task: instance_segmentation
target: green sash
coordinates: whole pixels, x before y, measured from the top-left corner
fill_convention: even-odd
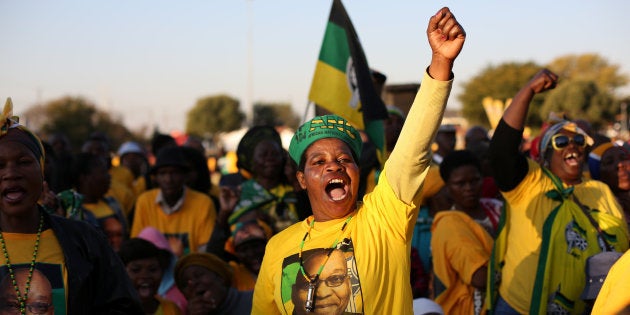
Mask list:
[[[530,307],[530,314],[561,313],[582,314],[586,303],[579,298],[586,282],[585,272],[585,266],[587,258],[602,251],[598,241],[598,233],[578,204],[571,199],[574,190],[573,186],[564,189],[561,179],[552,174],[547,168],[541,167],[544,174],[550,178],[554,184],[555,189],[547,192],[546,196],[559,202],[547,217],[544,223],[542,231],[542,241]],[[501,268],[504,263],[504,258],[507,247],[507,234],[509,229],[506,211],[500,221],[499,232],[492,255],[489,272],[488,297],[489,306],[493,307],[497,299]],[[597,221],[609,245],[621,252],[628,247],[628,238],[623,227],[624,223],[621,219],[597,209],[588,209],[593,219]]]

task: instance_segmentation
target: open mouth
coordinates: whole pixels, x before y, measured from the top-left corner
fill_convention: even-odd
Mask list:
[[[24,199],[26,194],[26,190],[22,188],[18,187],[11,187],[2,191],[2,196],[4,200],[10,203],[15,203],[20,201]]]
[[[565,163],[570,166],[579,166],[579,158],[578,154],[574,152],[570,152],[565,155],[564,158]]]
[[[150,297],[154,295],[155,293],[154,286],[149,283],[140,283],[137,288],[138,294],[142,297]]]
[[[339,178],[334,178],[329,181],[325,189],[328,196],[334,201],[338,201],[344,199],[347,195],[348,194],[347,190],[347,186],[344,180],[343,180]]]

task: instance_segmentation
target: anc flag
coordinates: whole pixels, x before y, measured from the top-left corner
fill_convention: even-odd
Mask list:
[[[357,35],[346,11],[340,0],[333,0],[332,6],[309,95],[310,101],[325,109],[346,119],[358,129],[364,130],[379,151],[379,161],[384,157],[384,131],[383,120],[388,118],[386,107],[374,87],[370,70],[365,56]]]

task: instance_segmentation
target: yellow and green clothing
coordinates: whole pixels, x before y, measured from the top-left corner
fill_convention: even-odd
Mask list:
[[[404,126],[398,141],[404,144],[395,148],[385,164],[383,173],[379,177],[379,183],[370,194],[366,194],[360,207],[349,215],[353,215],[340,238],[336,248],[344,252],[352,291],[346,311],[350,314],[413,314],[410,278],[410,254],[412,233],[418,211],[419,192],[426,176],[431,157],[430,146],[441,120],[452,83],[433,80],[425,74],[421,87],[408,116],[413,123]],[[299,264],[298,255],[301,241],[308,229],[313,216],[289,227],[275,236],[269,241],[255,288],[252,314],[292,314],[294,307],[292,300],[293,286],[298,275]],[[341,218],[324,222],[315,222],[304,245],[304,254],[313,249],[330,248],[348,218]]]
[[[129,230],[127,222],[126,217],[119,203],[112,197],[107,196],[98,200],[96,203],[83,203],[82,206],[93,214],[97,221],[102,225],[103,220],[112,217],[116,218],[122,226],[125,237],[128,235]]]
[[[231,214],[228,221],[230,225],[237,223],[240,217],[252,211],[260,211],[265,214],[272,220],[274,231],[278,232],[299,221],[298,214],[296,209],[297,197],[291,185],[281,184],[268,190],[263,187],[254,179],[248,179],[241,186],[241,195],[232,215]]]
[[[630,304],[630,251],[626,251],[625,253],[610,269],[593,307],[592,314],[617,314],[626,308],[626,312]]]
[[[142,310],[138,296],[129,279],[122,263],[100,232],[87,223],[50,215],[40,208],[40,212],[44,217],[44,226],[49,228],[43,231],[40,240],[40,244],[35,267],[44,273],[51,284],[55,314],[140,314]],[[17,265],[30,266],[36,234],[3,233],[12,264]],[[0,261],[0,279],[4,278],[6,270],[5,261]]]
[[[535,314],[560,309],[574,313],[581,314],[585,304],[579,297],[585,285],[585,264],[587,258],[601,251],[597,232],[582,210],[573,200],[573,195],[584,205],[589,208],[592,216],[603,230],[606,236],[606,241],[618,251],[628,250],[628,231],[623,219],[623,212],[609,188],[602,182],[591,180],[584,180],[579,184],[572,186],[562,184],[562,189],[558,189],[552,180],[536,162],[528,159],[528,171],[524,179],[513,189],[502,193],[506,201],[506,216],[504,225],[500,230],[495,251],[495,264],[503,264],[501,270],[501,280],[498,291],[502,298],[518,312]]]
[[[213,201],[205,194],[189,189],[185,189],[185,196],[181,207],[177,210],[170,214],[165,213],[156,199],[160,191],[159,188],[150,190],[140,195],[136,203],[135,212],[131,233],[131,237],[135,237],[146,227],[150,226],[156,228],[168,238],[177,238],[182,242],[183,248],[183,255],[192,252],[197,252],[200,246],[207,243],[214,228],[216,220],[216,212]]]
[[[434,281],[440,285],[434,285],[435,295],[435,300],[443,309],[445,314],[480,314],[483,309],[483,297],[486,292],[481,292],[471,285],[472,276],[480,268],[487,266],[492,251],[493,241],[490,235],[483,227],[463,211],[440,211],[435,216],[432,226],[431,248],[433,260]]]
[[[39,271],[47,278],[51,285],[52,291],[52,300],[55,310],[55,314],[66,314],[67,296],[67,286],[68,272],[65,262],[62,249],[52,229],[48,229],[42,232],[36,260],[35,268]],[[15,272],[16,269],[29,268],[33,256],[34,246],[36,239],[36,234],[30,234],[12,233],[2,232],[3,236],[9,256],[12,268]],[[0,280],[8,276],[8,270],[4,256],[0,261]]]

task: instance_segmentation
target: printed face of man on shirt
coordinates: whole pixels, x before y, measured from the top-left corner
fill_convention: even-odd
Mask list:
[[[313,313],[307,313],[305,309],[305,304],[307,296],[308,284],[302,274],[298,271],[296,282],[293,287],[292,300],[295,306],[294,310],[294,314],[342,314],[345,310],[352,296],[349,276],[348,276],[346,259],[342,251],[338,250],[334,250],[331,254],[322,271],[319,278],[314,297],[314,304],[315,308]],[[304,269],[310,275],[314,276],[326,259],[327,250],[321,250],[307,258],[304,262]]]
[[[54,314],[54,307],[52,304],[52,287],[46,276],[38,270],[34,269],[30,283],[30,287],[27,298],[26,305],[26,314],[43,314],[50,315]],[[19,304],[15,290],[8,275],[0,283],[0,315],[5,315],[20,314]],[[14,271],[15,277],[21,294],[23,295],[28,277],[28,268],[21,268]]]

